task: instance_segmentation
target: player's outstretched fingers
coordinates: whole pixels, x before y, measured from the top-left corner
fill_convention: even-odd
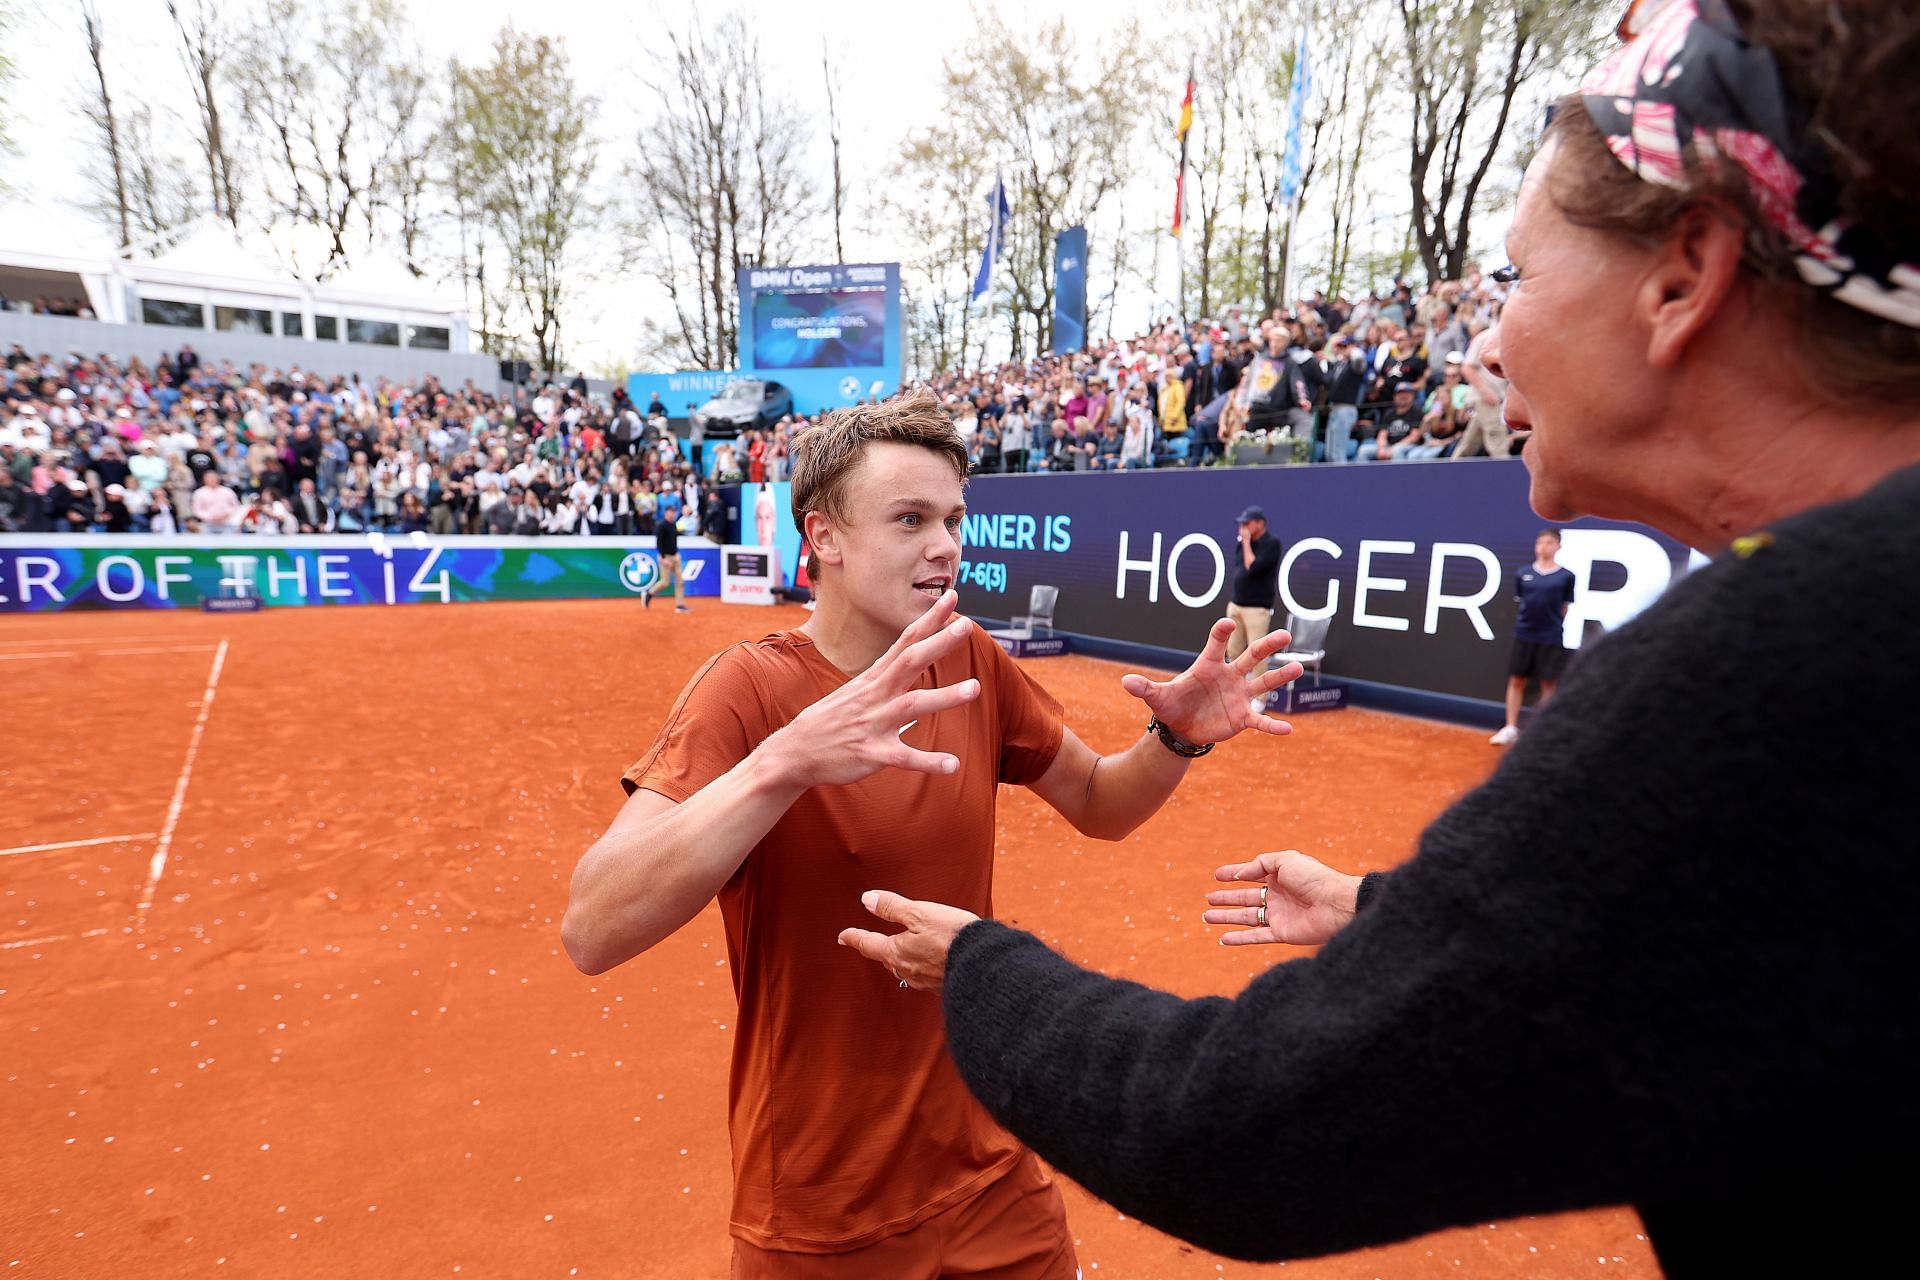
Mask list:
[[[1208,891],[1206,898],[1208,904],[1217,907],[1256,907],[1262,903],[1262,889],[1254,887]]]
[[[894,701],[889,719],[896,720],[903,725],[964,704],[977,698],[982,688],[978,679],[969,679],[941,688],[910,691]]]
[[[1304,672],[1304,668],[1299,662],[1289,662],[1280,667],[1268,670],[1251,680],[1249,690],[1251,695],[1257,697],[1277,689],[1299,678]]]
[[[1290,734],[1292,730],[1289,722],[1276,719],[1260,711],[1249,715],[1246,729],[1271,736],[1284,736]]]
[[[949,589],[933,602],[926,611],[903,631],[876,666],[883,666],[913,644],[934,634],[950,619],[957,606],[958,599],[957,592]]]
[[[910,686],[924,670],[941,658],[957,650],[970,634],[974,625],[970,619],[960,618],[949,623],[936,633],[911,645],[885,665],[882,676],[895,687],[903,689]]]
[[[1201,657],[1204,661],[1209,659],[1224,662],[1228,643],[1234,633],[1236,624],[1230,619],[1223,618],[1216,621],[1211,627]]]
[[[894,749],[888,752],[885,761],[886,766],[937,775],[951,775],[957,772],[959,762],[956,756],[947,753],[927,752],[908,747],[903,743],[896,743]]]
[[[1248,648],[1235,663],[1236,667],[1245,673],[1250,674],[1266,663],[1273,655],[1285,651],[1292,642],[1292,637],[1285,629],[1270,632]]]
[[[1259,926],[1258,907],[1247,908],[1216,909],[1203,912],[1203,922],[1212,925],[1228,925],[1240,927],[1248,927]]]

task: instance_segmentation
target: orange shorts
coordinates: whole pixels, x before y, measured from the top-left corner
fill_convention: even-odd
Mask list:
[[[1078,1280],[1079,1270],[1060,1192],[1047,1172],[1030,1152],[1007,1173],[976,1195],[903,1233],[853,1251],[827,1254],[766,1250],[735,1238],[731,1272],[733,1280]]]

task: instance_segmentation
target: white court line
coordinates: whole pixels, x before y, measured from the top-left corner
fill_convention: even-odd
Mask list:
[[[176,635],[65,637],[50,642],[70,645],[171,643],[180,641],[180,637]],[[47,638],[0,640],[0,647],[17,647],[42,646],[51,641]]]
[[[140,654],[189,652],[207,652],[216,648],[213,643],[157,647],[95,650],[91,656],[114,656]]]
[[[0,950],[14,949],[69,940],[69,935],[51,935],[43,937],[5,942],[0,944]],[[109,928],[98,928],[76,935],[80,938],[90,938],[110,932]]]
[[[228,649],[228,642],[223,639],[218,646],[195,724],[191,734],[186,756],[155,851],[150,861],[149,875],[137,908],[142,914],[151,907],[155,889],[164,871],[172,837],[183,805],[185,794]]]
[[[188,652],[208,652],[216,647],[212,644],[144,648],[114,649],[99,649],[82,652],[68,650],[19,653],[0,653],[0,661],[11,660],[112,656]]]
[[[32,845],[0,849],[0,856],[8,856],[69,848],[134,843],[153,839],[156,833],[148,832]]]

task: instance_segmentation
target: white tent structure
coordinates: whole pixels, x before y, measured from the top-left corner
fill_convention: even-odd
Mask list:
[[[464,309],[385,255],[371,249],[323,282],[302,280],[259,259],[227,224],[207,218],[194,226],[174,247],[149,258],[0,249],[0,343],[18,342],[30,351],[146,356],[190,342],[203,356],[325,374],[359,372],[372,376],[416,378],[423,374],[480,382],[498,376],[494,361],[470,354],[471,335]]]

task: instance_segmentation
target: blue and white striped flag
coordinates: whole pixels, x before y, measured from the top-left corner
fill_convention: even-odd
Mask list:
[[[1305,163],[1304,120],[1311,87],[1311,77],[1307,32],[1303,29],[1297,47],[1289,104],[1286,146],[1280,180],[1282,201],[1290,206],[1299,192]]]

